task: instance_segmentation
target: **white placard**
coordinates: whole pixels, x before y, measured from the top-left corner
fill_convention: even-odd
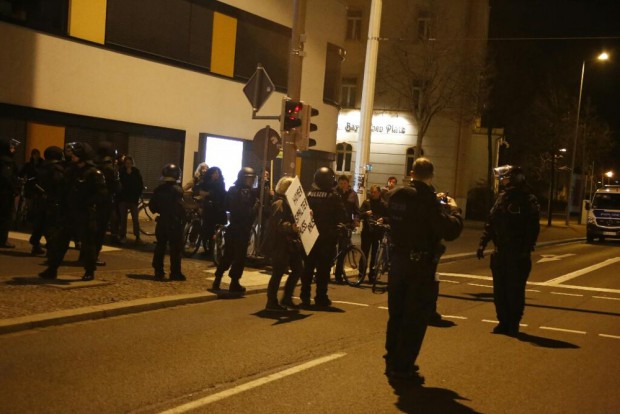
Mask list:
[[[309,205],[298,177],[295,177],[285,194],[294,216],[296,224],[300,232],[301,240],[306,254],[309,254],[319,235],[318,229],[311,214]]]

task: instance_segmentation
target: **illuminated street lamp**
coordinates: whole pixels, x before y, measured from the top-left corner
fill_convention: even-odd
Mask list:
[[[614,175],[613,171],[610,170],[603,174],[602,181],[603,186],[605,185],[604,182],[604,178],[605,176],[608,177],[608,183],[611,184],[611,179]]]
[[[570,210],[572,198],[572,190],[574,183],[574,176],[576,152],[578,138],[579,128],[580,111],[582,96],[586,62],[584,59],[582,66],[580,84],[578,102],[576,120],[576,124],[571,161],[568,190],[567,194],[566,217],[565,224],[569,226],[570,220]],[[603,52],[597,56],[596,60],[601,61],[607,61],[609,58],[609,53]]]

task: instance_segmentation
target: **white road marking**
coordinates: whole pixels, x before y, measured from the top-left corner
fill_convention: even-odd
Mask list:
[[[379,310],[380,309],[388,310],[390,308],[382,306],[378,306]]]
[[[551,286],[555,286],[560,284],[564,282],[594,271],[610,265],[620,261],[620,257],[616,257],[614,258],[608,259],[600,263],[563,275],[542,283],[542,285]]]
[[[492,277],[488,276],[473,275],[469,274],[451,273],[437,273],[438,275],[443,276],[448,276],[466,278],[472,279],[487,280],[492,280]]]
[[[483,319],[482,322],[489,323],[494,323],[496,324],[500,322],[496,320],[493,320]]]
[[[489,288],[493,288],[493,286],[491,285],[478,284],[472,283],[468,283],[468,285],[472,286],[485,287]]]
[[[598,336],[605,337],[605,338],[620,339],[620,336],[604,334],[598,334]]]
[[[548,255],[541,255],[542,258],[537,261],[536,263],[540,263],[556,261],[560,261],[561,259],[576,255],[573,253],[568,253],[570,254],[558,255],[552,255],[554,254]]]
[[[469,318],[463,316],[449,315],[442,315],[442,318],[454,319],[458,319],[465,320]]]
[[[544,326],[540,326],[539,328],[545,330],[549,330],[563,332],[580,334],[584,335],[587,333],[584,331],[572,330],[560,328],[548,327]]]
[[[540,290],[532,289],[525,289],[526,292],[535,292],[539,293],[541,292]]]
[[[449,280],[443,279],[439,280],[443,283],[447,283],[460,284],[461,282]]]
[[[552,294],[557,295],[572,296],[579,297],[583,297],[583,294],[566,293],[560,292],[549,292]]]
[[[179,406],[165,411],[159,414],[171,414],[182,413],[202,407],[214,402],[221,400],[240,393],[263,385],[268,383],[300,372],[324,363],[343,357],[347,353],[336,353],[313,360],[255,380],[238,386]]]
[[[343,301],[339,301],[333,300],[332,303],[335,303],[346,304],[358,306],[366,307],[370,306],[367,304],[359,303]]]
[[[593,296],[591,297],[599,299],[614,300],[620,300],[620,298],[610,297],[597,296]]]

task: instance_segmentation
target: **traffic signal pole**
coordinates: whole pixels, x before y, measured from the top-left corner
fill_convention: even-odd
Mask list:
[[[305,36],[305,21],[307,0],[294,0],[293,13],[293,20],[291,44],[288,74],[287,94],[290,99],[294,101],[300,101],[301,93],[302,66],[303,58],[303,42],[302,37]],[[294,177],[296,172],[296,156],[295,133],[282,133],[283,147],[282,148],[283,154],[282,173],[286,176]]]

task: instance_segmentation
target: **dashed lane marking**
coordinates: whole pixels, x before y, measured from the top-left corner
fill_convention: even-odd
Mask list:
[[[382,306],[378,306],[379,309],[389,310],[389,308],[387,307]]]
[[[442,318],[455,319],[465,320],[468,319],[467,317],[454,315],[442,315],[441,314]]]
[[[488,281],[492,280],[492,277],[488,276],[474,275],[468,274],[452,273],[448,273],[438,272],[437,274],[440,276],[448,276],[465,278],[483,280],[488,280]]]
[[[541,292],[540,290],[532,289],[525,289],[526,292],[535,292],[539,293]]]
[[[564,282],[594,271],[610,265],[620,261],[620,257],[615,257],[596,264],[555,278],[542,283],[543,285],[550,286],[555,286],[560,284]]]
[[[332,303],[348,304],[356,306],[368,307],[369,305],[367,304],[351,302],[343,301],[337,301],[333,300]]]
[[[496,320],[494,320],[482,319],[482,322],[489,323],[494,323],[496,324],[500,322]]]
[[[159,414],[171,414],[184,413],[188,411],[196,409],[243,392],[286,377],[345,356],[347,353],[334,353],[284,370],[246,383],[230,389],[225,390],[220,392],[179,406],[165,411]]]
[[[448,283],[459,284],[462,283],[458,281],[454,281],[445,279],[441,279],[442,284],[443,283]]]
[[[605,334],[599,334],[597,335],[603,337],[607,338],[616,339],[620,339],[620,336]]]
[[[556,331],[570,333],[572,333],[584,335],[588,332],[582,331],[574,330],[559,328],[543,326],[540,326],[539,329],[546,330]]]
[[[569,296],[578,297],[582,297],[585,295],[581,294],[570,293],[556,292],[550,292],[550,294],[557,295]]]
[[[472,286],[485,287],[489,288],[493,288],[494,287],[490,285],[478,284],[472,283],[468,283],[468,285]]]
[[[592,296],[592,298],[600,299],[613,300],[620,300],[620,298],[611,297],[599,296]]]

